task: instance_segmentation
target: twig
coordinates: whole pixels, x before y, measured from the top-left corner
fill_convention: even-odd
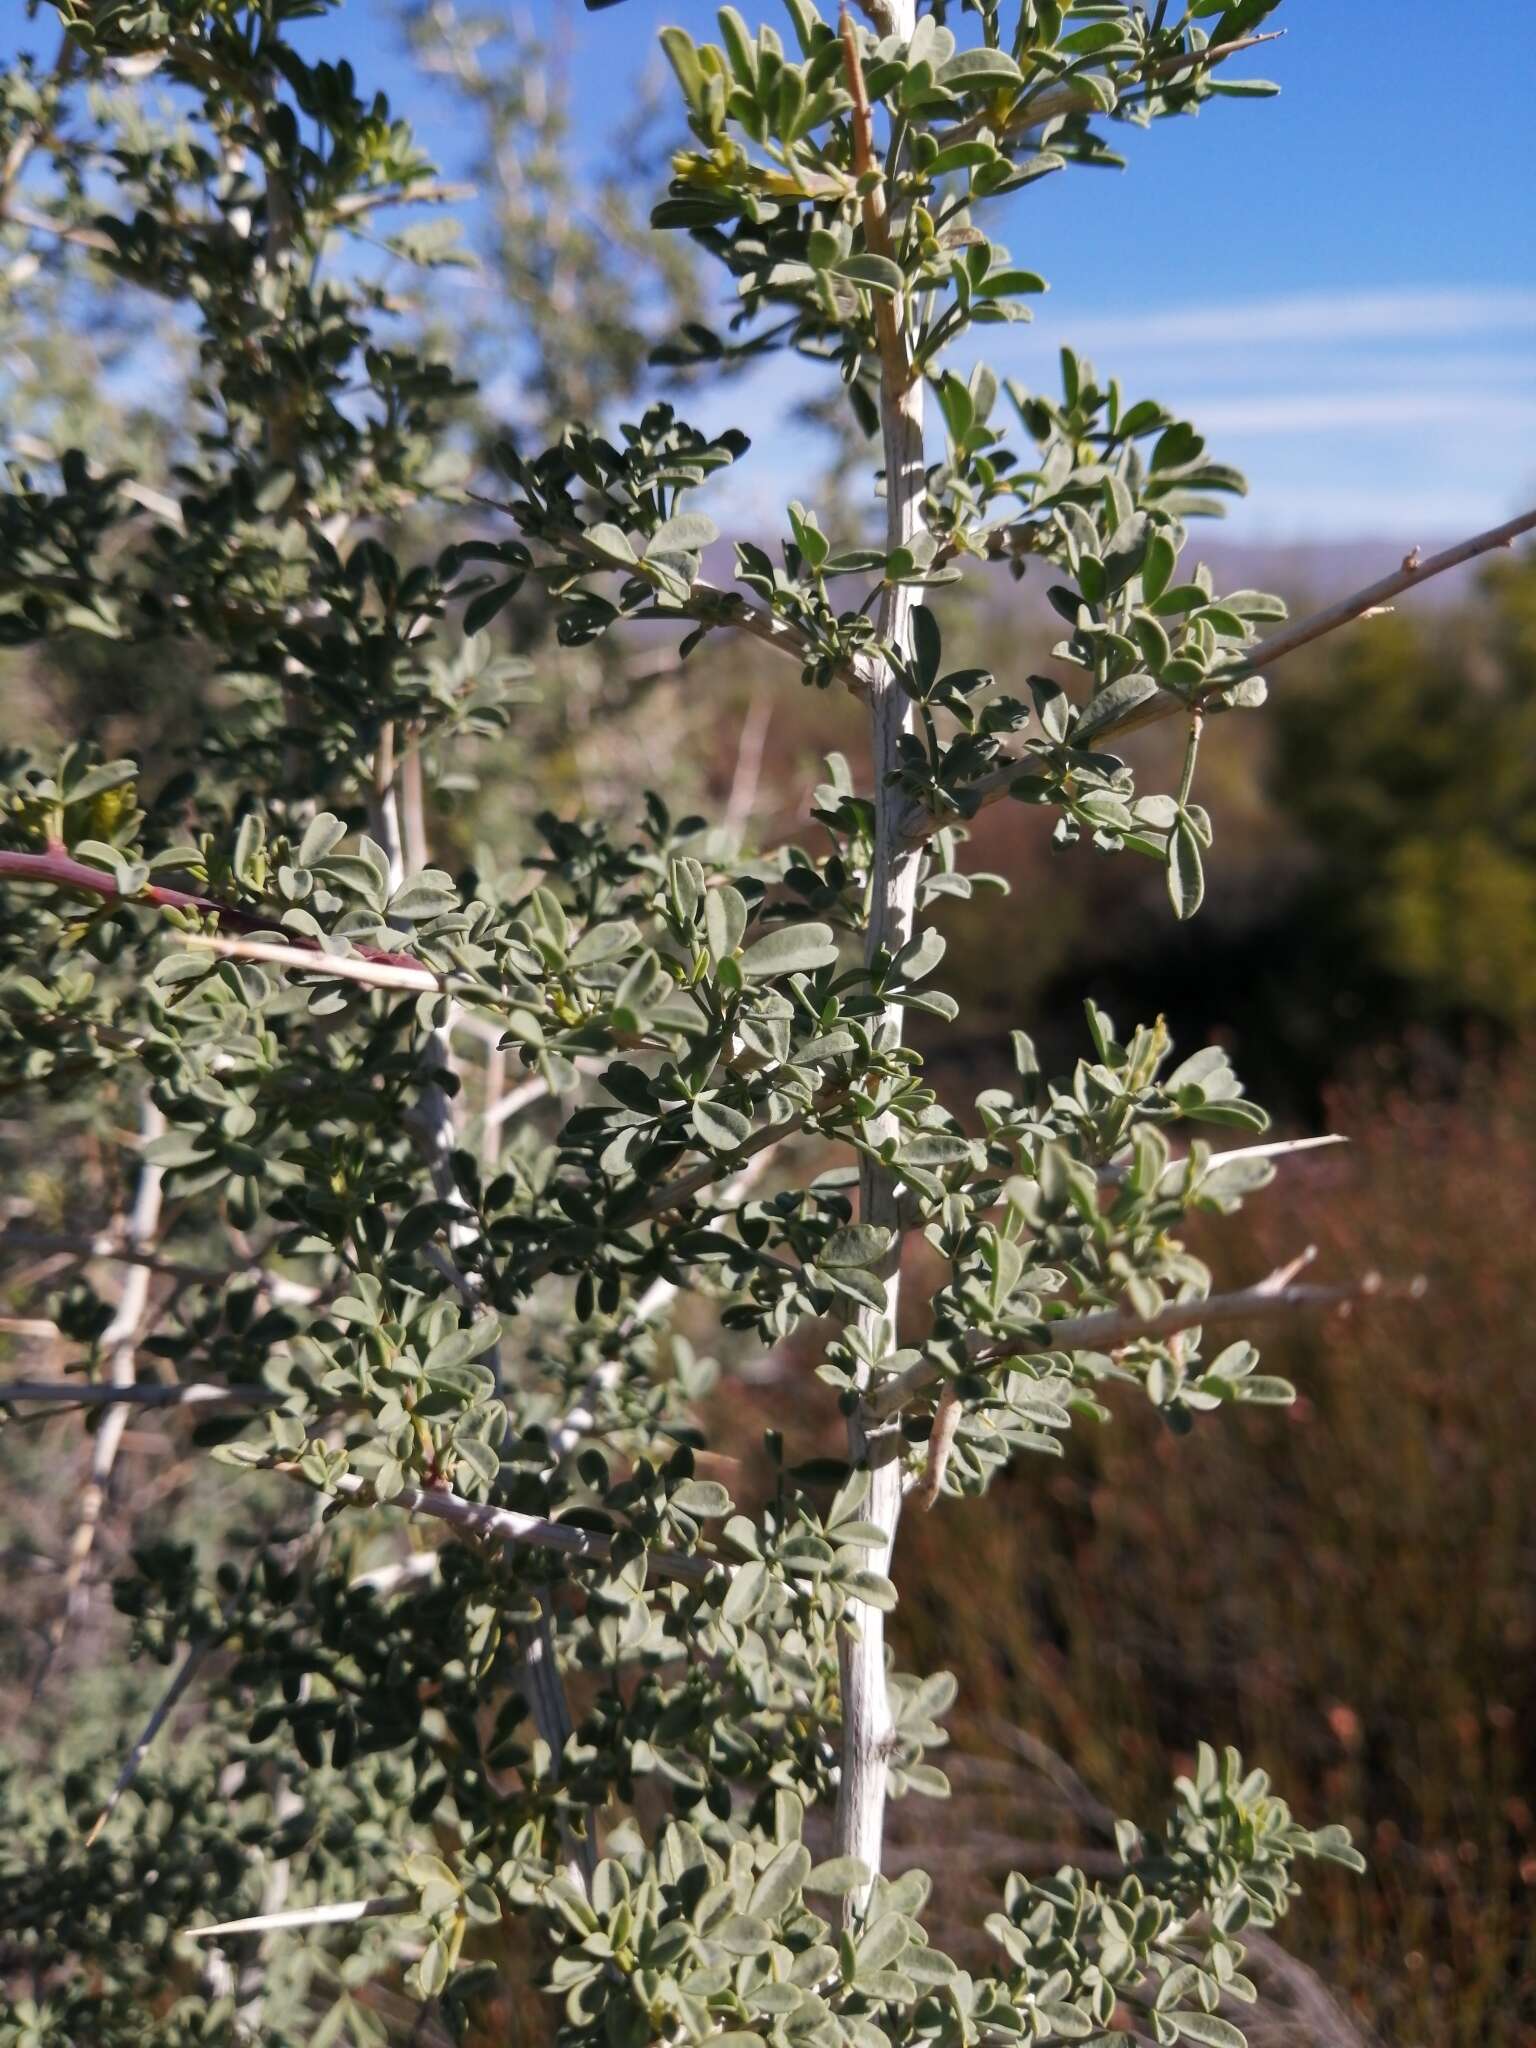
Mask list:
[[[1147,1317],[1112,1309],[1042,1323],[1040,1338],[989,1345],[976,1353],[973,1363],[977,1369],[1007,1364],[1010,1360],[1058,1352],[1117,1349],[1137,1340],[1174,1335],[1191,1328],[1218,1327],[1301,1310],[1346,1309],[1355,1303],[1379,1299],[1421,1299],[1426,1285],[1422,1278],[1390,1285],[1374,1272],[1357,1282],[1329,1287],[1290,1285],[1286,1279],[1287,1267],[1277,1273],[1244,1290],[1174,1303]],[[884,1382],[867,1403],[874,1414],[884,1417],[895,1415],[907,1402],[942,1379],[939,1367],[925,1361]]]
[[[467,1500],[443,1488],[422,1489],[407,1487],[381,1505],[431,1517],[483,1537],[553,1552],[581,1562],[607,1565],[612,1559],[612,1543],[608,1537],[571,1525]],[[646,1552],[647,1566],[678,1582],[697,1585],[734,1568],[718,1559],[698,1554],[651,1550]],[[334,1491],[345,1499],[370,1499],[372,1490],[358,1474],[343,1474],[334,1483]],[[302,1479],[296,1466],[283,1464],[273,1468]]]
[[[168,1276],[180,1283],[227,1286],[239,1269],[206,1267],[172,1258],[131,1245],[105,1232],[91,1236],[10,1229],[0,1231],[0,1255],[11,1249],[48,1253],[64,1253],[87,1259],[142,1266],[152,1273]],[[259,1285],[277,1301],[309,1306],[320,1298],[320,1290],[259,1268],[255,1269]]]
[[[821,655],[818,646],[800,625],[732,590],[700,577],[693,580],[686,600],[660,602],[630,614],[632,618],[676,623],[689,620],[707,628],[740,632],[801,666]],[[594,544],[580,527],[545,527],[538,536],[568,554],[583,557],[594,569],[613,572],[619,565]],[[864,696],[874,664],[857,656],[839,669],[846,686],[857,696]],[[525,509],[514,502],[467,490],[465,496],[474,502],[518,520]]]
[[[889,36],[897,32],[898,20],[889,0],[857,0],[860,10],[871,23],[882,38]]]
[[[83,1617],[88,1599],[85,1578],[128,1414],[126,1405],[113,1405],[104,1415],[93,1443],[89,1479],[80,1499],[79,1516],[71,1541],[64,1579],[64,1606],[51,1631],[50,1659],[62,1645],[66,1631]],[[136,1346],[149,1302],[151,1274],[143,1265],[130,1265],[125,1273],[116,1312],[100,1340],[111,1384],[120,1390],[133,1390],[136,1378]],[[140,1159],[137,1187],[125,1230],[125,1241],[135,1249],[146,1250],[159,1230],[162,1202],[163,1170]],[[147,1096],[141,1107],[139,1129],[141,1150],[162,1135],[166,1125],[160,1111]]]
[[[635,616],[652,616],[674,621],[690,620],[709,627],[741,632],[803,665],[815,651],[811,639],[800,626],[737,592],[700,577],[691,584],[687,599]],[[578,527],[544,527],[539,536],[569,554],[582,556],[593,568],[611,572],[619,566]],[[527,508],[508,500],[466,490],[467,499],[519,521]]]
[[[91,1848],[103,1832],[158,1734],[187,1690],[206,1656],[223,1641],[222,1635],[210,1634],[193,1641],[132,1747],[109,1796],[84,1840],[84,1848]]]
[[[362,954],[331,954],[296,944],[248,938],[225,938],[210,934],[173,932],[176,942],[193,949],[212,952],[219,956],[275,966],[289,972],[314,974],[352,981],[371,987],[427,993],[443,993],[444,983],[434,972],[418,964],[404,965],[401,960],[377,958]]]
[[[263,1914],[212,1925],[183,1930],[185,1939],[202,1940],[228,1935],[351,1923],[361,1919],[401,1915],[414,1911],[418,1902],[407,1894],[362,1901],[295,1909]]]
[[[1211,1171],[1231,1162],[1280,1158],[1307,1151],[1349,1143],[1348,1138],[1341,1134],[1327,1134],[1305,1138],[1269,1141],[1251,1146],[1212,1152],[1206,1163],[1206,1170]],[[1127,1178],[1131,1168],[1124,1163],[1112,1163],[1096,1170],[1100,1185],[1117,1185]],[[1186,1164],[1184,1156],[1169,1160],[1169,1168]]]
[[[1257,674],[1301,648],[1380,609],[1388,600],[1438,575],[1495,550],[1510,547],[1517,538],[1536,529],[1536,510],[1532,510],[1423,561],[1410,555],[1397,571],[1274,635],[1202,686],[1201,697],[1213,697],[1240,680]],[[1114,721],[1094,731],[1094,746],[1174,716],[1189,717],[1189,702],[1169,691],[1160,691]],[[1006,797],[1028,762],[1009,756],[963,792],[968,808],[979,808]],[[921,804],[911,805],[902,823],[905,836],[920,841],[935,832],[945,820]]]
[[[483,1113],[482,1126],[486,1135],[495,1132],[502,1124],[551,1093],[548,1081],[541,1075],[535,1074],[499,1096]]]
[[[772,702],[767,692],[758,692],[749,706],[739,737],[731,784],[722,818],[722,828],[733,843],[737,841],[755,806],[759,788],[767,737],[772,717]]]
[[[349,1582],[349,1590],[372,1589],[384,1598],[404,1587],[435,1576],[441,1568],[440,1551],[434,1548],[415,1552],[402,1560],[368,1570]]]
[[[424,182],[344,195],[331,206],[331,214],[336,220],[344,222],[370,211],[391,207],[416,204],[448,204],[473,199],[478,195],[475,185],[429,180]]]
[[[12,1404],[118,1408],[207,1407],[236,1407],[257,1408],[281,1405],[287,1396],[273,1389],[255,1385],[245,1386],[198,1382],[171,1384],[156,1383],[123,1385],[85,1382],[28,1382],[0,1383],[0,1406]]]
[[[1512,546],[1515,540],[1536,529],[1536,508],[1430,557],[1422,559],[1415,548],[1392,574],[1272,636],[1244,661],[1240,673],[1252,673],[1376,609],[1419,584],[1494,551]]]
[[[526,1108],[553,1092],[542,1074],[534,1074],[504,1094],[484,1112],[483,1122],[487,1130],[494,1130]],[[570,1062],[581,1075],[601,1075],[605,1063],[601,1060],[578,1056]]]
[[[59,220],[12,201],[4,210],[4,217],[31,232],[49,235],[57,240],[109,256],[119,255],[118,245],[110,234],[83,224]]]
[[[133,1245],[104,1231],[92,1236],[50,1232],[34,1232],[10,1228],[0,1231],[0,1255],[11,1249],[30,1252],[69,1254],[84,1259],[143,1266],[150,1272],[172,1276],[182,1281],[227,1284],[231,1276],[228,1270],[203,1267],[185,1263]]]
[[[578,1401],[548,1432],[549,1450],[554,1463],[569,1453],[596,1422],[596,1405],[602,1394],[615,1386],[624,1369],[620,1358],[605,1359],[589,1376]],[[622,1345],[671,1304],[679,1290],[678,1283],[662,1274],[649,1284],[619,1324],[613,1341]],[[722,1206],[734,1206],[761,1176],[772,1156],[771,1148],[761,1151],[722,1189],[720,1199]],[[719,1218],[710,1218],[707,1228],[717,1227]]]
[[[30,157],[43,140],[44,130],[41,120],[35,116],[18,129],[0,166],[0,218],[18,218],[10,198],[19,184]],[[69,28],[65,26],[52,67],[52,85],[56,91],[68,83],[77,64],[80,48]],[[46,98],[40,93],[36,103],[39,114],[47,106]]]
[[[125,897],[112,874],[74,859],[61,845],[42,853],[0,851],[0,879],[32,882],[94,895],[99,898],[188,911],[217,919],[238,932],[273,930],[276,921],[271,915],[251,911],[187,891],[152,883]],[[361,947],[347,958],[425,972],[410,956]],[[294,934],[288,941],[288,950],[318,952],[321,948]]]
[[[914,1503],[925,1511],[930,1511],[938,1499],[962,1413],[960,1401],[952,1386],[946,1385],[938,1403],[928,1444],[923,1472],[911,1490]]]

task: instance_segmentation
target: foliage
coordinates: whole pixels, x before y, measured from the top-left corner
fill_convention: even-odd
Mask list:
[[[1290,692],[1277,726],[1278,747],[1271,778],[1275,800],[1294,816],[1327,883],[1307,890],[1304,908],[1331,954],[1355,954],[1385,986],[1384,998],[1420,1021],[1472,1016],[1515,1028],[1529,1021],[1536,1003],[1530,937],[1536,926],[1536,800],[1531,764],[1536,755],[1536,574],[1528,557],[1487,572],[1482,615],[1436,635],[1400,619],[1378,622]]]
[[[790,0],[795,54],[725,9],[718,48],[664,32],[694,136],[653,219],[724,265],[740,302],[724,334],[690,321],[666,358],[721,367],[785,346],[832,366],[885,449],[883,545],[838,549],[798,501],[778,557],[742,541],[729,589],[702,574],[717,529],[696,498],[749,444],[653,403],[622,429],[578,418],[543,452],[503,442],[493,491],[452,441],[461,380],[391,330],[394,295],[369,250],[429,265],[451,250],[375,217],[434,190],[434,172],[386,102],[285,36],[318,0],[58,1],[65,51],[49,88],[9,88],[10,162],[41,153],[54,236],[82,235],[122,285],[184,305],[198,337],[193,418],[153,497],[77,449],[16,475],[0,514],[0,623],[13,646],[88,632],[148,659],[189,644],[219,680],[165,785],[83,743],[7,765],[2,1063],[6,1090],[139,1127],[139,1196],[117,1262],[177,1279],[154,1313],[81,1286],[53,1306],[76,1373],[7,1402],[103,1405],[98,1482],[125,1405],[186,1409],[236,1501],[259,1470],[311,1491],[324,1518],[302,1535],[145,1548],[118,1598],[150,1655],[223,1672],[199,1754],[132,1768],[125,1793],[18,1785],[6,1874],[20,1962],[44,1987],[10,2037],[73,2040],[96,1972],[126,2010],[179,1970],[185,2039],[373,2039],[391,1942],[410,1948],[410,1991],[451,2028],[497,1991],[503,1928],[536,1929],[569,2042],[1185,2041],[1240,2048],[1245,1940],[1287,1912],[1299,1859],[1360,1863],[1341,1828],[1304,1829],[1257,1773],[1205,1749],[1161,1836],[1122,1827],[1114,1873],[1007,1884],[986,1971],[961,1970],[923,1932],[926,1879],[881,1875],[886,1796],[940,1796],[948,1677],[889,1670],[883,1634],[902,1498],[970,1495],[1131,1388],[1182,1434],[1207,1412],[1292,1398],[1232,1324],[1358,1292],[1271,1283],[1218,1297],[1187,1224],[1230,1212],[1272,1176],[1268,1146],[1214,1152],[1202,1129],[1264,1129],[1219,1049],[1177,1062],[1161,1022],[1124,1034],[1090,1004],[1088,1055],[1057,1080],[1016,1033],[1016,1082],[957,1109],[927,1084],[904,1015],[954,1020],[929,909],[992,881],[963,868],[967,820],[1006,794],[1054,812],[1057,841],[1156,860],[1178,918],[1199,908],[1213,828],[1192,793],[1206,718],[1261,703],[1259,626],[1284,608],[1188,565],[1188,524],[1241,484],[1188,425],[1065,355],[1060,396],[1001,390],[984,365],[961,384],[943,355],[970,328],[1019,317],[1039,282],[975,223],[998,195],[1110,155],[1103,129],[1193,109],[1273,6],[980,5],[965,47],[940,10],[875,7],[873,30]],[[653,795],[636,821],[540,816],[541,850],[509,873],[430,866],[417,770],[424,748],[505,732],[523,680],[490,628],[529,589],[577,647],[639,619],[750,638],[869,708],[871,769],[834,759],[810,806],[817,838],[757,857]],[[846,1458],[795,1464],[776,1433],[764,1498],[717,1479],[696,1418],[722,1368],[667,1323],[685,1297],[727,1355],[812,1330],[848,1428]],[[947,661],[931,592],[991,559],[1046,565],[1068,633],[1022,699]],[[186,1937],[215,1877],[222,1920],[265,1905],[275,1876],[297,1911],[374,1900],[323,1966],[242,1973]],[[348,1538],[371,1515],[431,1517],[454,1531],[426,1572],[355,1580]],[[154,77],[175,112],[61,126],[52,107],[78,63],[86,76]],[[1111,740],[1159,718],[1187,735],[1176,790],[1143,791]],[[942,1272],[922,1334],[899,1320],[903,1242],[925,1242]],[[398,534],[423,506],[456,507],[458,536],[419,560]],[[756,1177],[796,1147],[820,1170],[771,1188]],[[924,462],[926,393],[944,425],[943,459]],[[77,1850],[70,1826],[98,1798],[105,1818]]]

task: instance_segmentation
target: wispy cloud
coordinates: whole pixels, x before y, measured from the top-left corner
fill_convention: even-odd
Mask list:
[[[1536,487],[1536,290],[1521,286],[1465,288],[1429,284],[1363,291],[1332,290],[1099,311],[1063,296],[1039,308],[1037,328],[1004,344],[1025,381],[1055,384],[1050,352],[1058,339],[1088,353],[1135,397],[1149,392],[1197,424],[1219,455],[1247,470],[1253,495],[1232,513],[1238,531],[1276,537],[1402,532],[1407,538],[1450,538],[1458,528],[1492,524]]]
[[[1305,392],[1203,399],[1198,408],[1200,428],[1209,433],[1298,434],[1332,430],[1362,431],[1426,427],[1432,424],[1498,427],[1536,425],[1536,394],[1487,389],[1459,391],[1435,388],[1347,389],[1327,393]]]
[[[1197,424],[1216,454],[1248,472],[1252,495],[1230,508],[1233,537],[1324,540],[1367,535],[1430,545],[1505,518],[1536,492],[1536,290],[1401,289],[1360,295],[1312,293],[1221,305],[1078,316],[1066,299],[1046,303],[1035,329],[988,330],[978,352],[1028,385],[1055,386],[1054,346],[1059,337],[1088,351],[1135,396],[1151,393]],[[786,498],[804,492],[826,449],[794,416],[797,399],[827,387],[827,375],[790,354],[761,361],[736,384],[687,394],[682,409],[707,429],[732,420],[747,424],[755,448],[714,493],[713,508],[725,528],[761,537],[782,532]],[[942,433],[933,420],[928,440],[932,459],[941,453]]]
[[[1536,333],[1536,291],[1516,288],[1478,290],[1405,288],[1384,291],[1304,293],[1240,302],[1218,302],[1137,314],[1087,315],[1070,323],[1082,347],[1180,348],[1193,350],[1371,341],[1428,341],[1470,336]]]

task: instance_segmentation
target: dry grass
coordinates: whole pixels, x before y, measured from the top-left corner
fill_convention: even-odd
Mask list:
[[[1536,1826],[1536,1388],[1529,1309],[1536,1200],[1536,1063],[1480,1076],[1456,1104],[1354,1088],[1335,1100],[1332,1126],[1358,1134],[1351,1151],[1295,1165],[1223,1249],[1223,1269],[1261,1272],[1308,1240],[1320,1244],[1319,1270],[1424,1271],[1432,1283],[1427,1302],[1272,1340],[1267,1360],[1304,1390],[1291,1412],[1208,1418],[1190,1440],[1169,1437],[1148,1413],[1123,1412],[1109,1429],[1079,1432],[1064,1462],[1019,1468],[980,1508],[950,1506],[904,1530],[902,1652],[913,1666],[949,1665],[962,1679],[957,1740],[998,1755],[997,1727],[1025,1728],[1052,1745],[1120,1812],[1154,1814],[1194,1732],[1237,1745],[1267,1768],[1304,1817],[1349,1819],[1372,1863],[1367,1880],[1327,1877],[1311,1888],[1287,1939],[1388,2040],[1431,2048],[1527,2048],[1536,2038]]]

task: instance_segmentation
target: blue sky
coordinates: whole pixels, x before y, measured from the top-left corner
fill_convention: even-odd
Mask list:
[[[1060,173],[1002,204],[991,231],[1052,284],[1032,327],[981,330],[989,361],[1028,384],[1050,384],[1057,345],[1069,340],[1137,394],[1156,396],[1194,417],[1218,453],[1249,471],[1253,494],[1232,520],[1244,536],[1283,539],[1374,536],[1431,540],[1492,523],[1536,497],[1536,12],[1534,0],[1486,0],[1455,10],[1433,0],[1289,0],[1275,20],[1289,32],[1245,65],[1283,86],[1277,100],[1214,102],[1197,118],[1126,133],[1128,171]],[[572,0],[480,0],[483,7],[514,3],[565,46],[574,96],[597,138],[656,59],[654,31],[668,21],[710,36],[715,10],[697,0],[636,0],[591,16]],[[310,48],[349,56],[363,79],[376,78],[451,168],[456,138],[405,62],[390,0],[347,0],[338,13],[297,29]],[[780,409],[800,370],[787,364],[766,372],[756,393],[733,389],[720,417]],[[783,435],[755,463],[754,494],[771,501],[796,452]],[[737,0],[749,18],[778,16],[770,0]],[[9,28],[0,41],[40,39],[37,29]]]

